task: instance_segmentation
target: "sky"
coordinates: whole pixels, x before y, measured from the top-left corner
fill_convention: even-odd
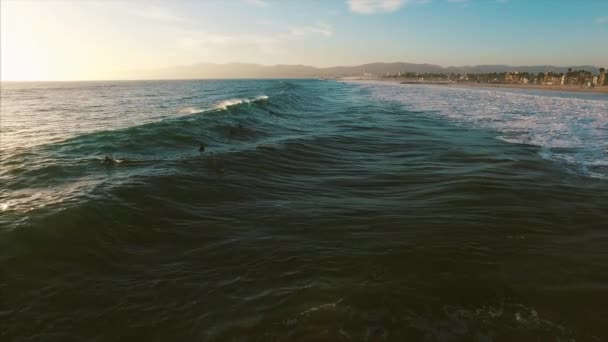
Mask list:
[[[201,0],[148,1],[90,0],[0,0],[0,79],[5,80],[71,80],[120,79],[125,72],[152,70],[175,66],[202,63],[217,63],[300,64],[318,66],[354,65],[373,62],[394,62],[427,63],[449,66],[488,64],[531,65],[584,65],[608,66],[608,0]]]

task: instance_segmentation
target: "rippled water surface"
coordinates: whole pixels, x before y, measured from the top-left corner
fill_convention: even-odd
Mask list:
[[[600,341],[608,339],[608,96],[522,90],[475,89],[308,80],[224,81],[91,82],[85,83],[3,83],[1,96],[0,171],[0,340],[13,341],[128,341],[253,340]],[[121,162],[104,165],[106,154]]]

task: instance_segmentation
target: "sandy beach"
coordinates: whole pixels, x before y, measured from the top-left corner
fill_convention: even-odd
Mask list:
[[[498,88],[521,89],[530,89],[548,91],[580,92],[587,93],[608,93],[608,87],[586,88],[579,87],[575,86],[547,86],[531,85],[509,84],[500,84],[478,83],[453,83],[451,84],[441,84],[445,86],[456,87],[479,88]]]

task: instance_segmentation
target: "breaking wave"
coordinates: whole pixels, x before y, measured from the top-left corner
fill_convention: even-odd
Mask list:
[[[224,100],[218,103],[216,106],[217,109],[226,109],[229,107],[241,104],[246,104],[254,102],[260,102],[265,101],[269,99],[269,97],[265,95],[261,95],[263,96],[258,96],[254,98],[241,98]]]
[[[575,166],[582,172],[590,176],[604,178],[608,177],[608,169],[604,167],[608,161],[608,98],[604,95],[590,95],[568,96],[558,93],[544,93],[537,91],[520,92],[516,91],[437,87],[439,86],[414,86],[394,84],[385,84],[377,83],[359,83],[364,87],[372,91],[377,99],[400,102],[407,110],[427,112],[470,127],[477,127],[497,132],[496,137],[505,142],[538,146],[542,148],[541,156]]]

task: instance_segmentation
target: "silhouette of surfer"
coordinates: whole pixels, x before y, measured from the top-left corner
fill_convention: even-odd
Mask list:
[[[206,161],[208,169],[220,175],[225,173],[225,169],[223,160],[215,156],[216,155],[212,152],[208,153],[206,153],[203,158]],[[206,150],[206,146],[204,143],[200,143],[199,147],[199,151],[202,155]]]
[[[132,161],[125,159],[120,159],[112,157],[113,156],[106,155],[103,161],[103,164],[109,165],[113,165],[121,163],[125,163],[138,162],[136,161]]]
[[[106,155],[103,162],[105,164],[112,165],[116,163],[117,161],[113,158],[107,155]]]

